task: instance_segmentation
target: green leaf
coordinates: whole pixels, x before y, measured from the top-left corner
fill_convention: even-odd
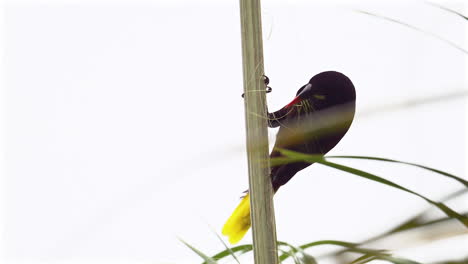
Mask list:
[[[377,259],[384,260],[392,263],[399,264],[421,264],[415,261],[403,258],[391,256],[386,250],[373,249],[363,248],[359,248],[357,244],[343,241],[333,240],[324,240],[320,241],[316,241],[311,243],[305,244],[299,247],[303,250],[312,247],[322,245],[335,245],[344,247],[348,249],[348,251],[362,253],[365,255],[361,258],[354,261],[360,261],[356,263],[362,264],[366,263],[372,260]],[[367,262],[366,258],[369,258]]]
[[[280,262],[281,262],[291,256],[293,256],[290,254],[296,255],[297,253],[302,251],[302,249],[292,246],[292,245],[282,241],[277,241],[278,246],[282,247],[280,246],[288,247],[289,250],[284,250],[285,254],[284,252],[279,258]]]
[[[455,180],[459,182],[468,188],[468,181],[454,175],[440,170],[425,166],[413,163],[396,160],[385,158],[376,157],[362,156],[325,156],[326,159],[330,158],[334,158],[355,159],[360,159],[371,160],[388,162],[404,164],[406,165],[418,167],[427,170],[446,176]]]
[[[370,173],[357,169],[347,166],[331,162],[325,160],[322,155],[310,155],[288,150],[284,149],[278,149],[281,153],[287,157],[291,157],[295,161],[300,160],[312,163],[316,162],[317,163],[350,173],[364,178],[384,184],[417,196],[423,199],[429,203],[435,206],[445,213],[448,216],[454,218],[458,220],[464,225],[468,228],[468,218],[458,213],[449,207],[442,203],[434,201],[422,195],[404,187],[395,183]]]
[[[214,232],[217,237],[219,240],[224,246],[229,253],[229,255],[233,257],[235,261],[239,264],[241,264],[240,262],[232,250],[231,250],[218,233]],[[224,256],[219,258],[213,257],[212,257],[213,259],[218,260],[225,257],[226,256]]]
[[[359,245],[357,244],[343,241],[333,240],[320,240],[322,241],[317,241],[309,243],[302,245],[299,247],[294,247],[284,242],[277,241],[279,245],[286,245],[290,246],[294,248],[295,252],[303,252],[303,254],[307,254],[303,251],[308,248],[323,245],[334,245],[344,247],[348,249],[349,251],[367,254],[380,255],[378,256],[383,255],[385,251],[383,250],[379,250],[363,248],[356,247]],[[283,261],[289,258],[289,254],[283,254],[279,256],[280,261]]]
[[[305,244],[300,246],[300,248],[304,250],[308,248],[317,246],[322,245],[334,245],[344,247],[348,249],[349,251],[367,254],[372,254],[376,255],[377,254],[384,254],[385,250],[363,248],[358,247],[359,244],[342,241],[336,240],[320,240],[322,241],[317,241]]]
[[[302,262],[305,264],[318,264],[318,263],[315,258],[308,254],[304,252],[303,254],[302,252]]]
[[[468,20],[468,17],[464,15],[459,12],[455,11],[443,6],[430,2],[427,3],[436,7],[446,11],[457,15],[466,20]]]
[[[450,217],[446,217],[433,220],[429,221],[425,220],[425,215],[433,208],[430,208],[425,210],[417,215],[412,217],[404,222],[398,225],[392,229],[381,234],[368,239],[360,243],[363,244],[368,243],[385,237],[392,234],[412,229],[422,227],[426,227],[437,223],[441,223],[454,219]],[[465,188],[458,191],[452,193],[441,199],[442,203],[458,197],[468,192],[468,189]],[[463,213],[464,217],[468,217],[468,213]]]
[[[458,260],[451,260],[443,261],[435,263],[433,264],[468,264],[468,257],[466,257],[466,258]]]
[[[192,250],[194,252],[206,261],[203,263],[212,264],[217,264],[217,262],[212,258],[206,255],[202,252],[186,242],[184,240],[180,239],[179,240]]]
[[[246,244],[244,245],[240,245],[235,247],[229,248],[225,250],[220,252],[213,256],[211,258],[215,260],[219,260],[226,257],[238,252],[240,253],[240,255],[244,254],[253,250],[253,246],[250,244]],[[202,264],[209,264],[209,262],[205,262]]]
[[[377,257],[377,259],[385,260],[392,263],[397,264],[422,264],[422,263],[407,259],[398,257],[388,256],[383,256],[381,257]]]
[[[286,254],[293,259],[294,263],[295,264],[301,264],[301,262],[299,258],[297,256],[295,252],[291,249],[289,251],[285,250],[287,251],[281,250],[282,253],[283,251],[283,254]],[[282,263],[282,261],[279,262]]]
[[[378,259],[377,257],[371,254],[364,254],[350,263],[351,264],[364,264],[374,260]]]
[[[414,30],[431,36],[446,43],[455,48],[461,51],[466,54],[468,54],[468,51],[464,49],[456,44],[433,33],[424,30],[416,27],[404,22],[391,18],[381,15],[379,15],[365,11],[360,10],[356,10],[356,12],[357,12],[371,16],[385,20],[398,24],[399,24]]]
[[[281,252],[283,252],[279,258],[280,262],[282,262],[288,258],[292,256],[294,263],[307,264],[317,264],[316,260],[311,256],[306,253],[301,247],[296,247],[288,243],[281,241],[277,241],[279,247],[287,247],[287,250],[281,250]]]

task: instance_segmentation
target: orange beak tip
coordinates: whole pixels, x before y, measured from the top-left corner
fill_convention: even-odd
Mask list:
[[[294,98],[290,103],[285,106],[285,108],[289,108],[293,106],[293,105],[297,103],[302,99],[298,96]]]

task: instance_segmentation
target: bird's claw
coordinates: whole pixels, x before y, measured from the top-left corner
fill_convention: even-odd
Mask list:
[[[264,83],[266,87],[266,93],[268,93],[272,92],[272,88],[269,86],[268,85],[270,81],[268,77],[266,75],[262,75],[264,79]],[[242,96],[243,99],[244,97],[244,93],[240,96]]]
[[[266,75],[262,75],[264,79],[264,83],[267,87],[270,81],[268,77]]]
[[[269,86],[268,85],[270,81],[268,77],[265,75],[263,75],[264,79],[264,83],[266,87],[266,93],[270,93],[272,90],[273,89]]]

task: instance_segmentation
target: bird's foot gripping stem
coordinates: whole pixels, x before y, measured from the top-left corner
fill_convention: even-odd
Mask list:
[[[273,89],[269,86],[268,85],[270,80],[269,79],[266,75],[263,75],[265,87],[266,87],[266,93],[270,93],[272,90]],[[244,98],[244,92],[242,95],[242,98]]]

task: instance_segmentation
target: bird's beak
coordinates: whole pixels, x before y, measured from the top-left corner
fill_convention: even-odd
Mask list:
[[[303,95],[311,88],[311,84],[307,84],[302,91],[298,94],[297,95],[290,103],[285,106],[285,108],[289,108],[291,107],[297,103],[303,100]]]
[[[302,100],[303,99],[299,97],[299,95],[297,96],[288,104],[283,108],[289,108],[291,107]]]

